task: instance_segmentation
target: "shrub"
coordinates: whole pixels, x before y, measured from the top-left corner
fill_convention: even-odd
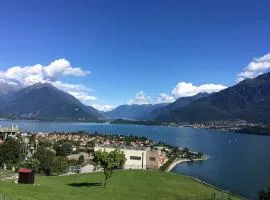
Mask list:
[[[39,170],[40,164],[38,160],[34,158],[30,158],[30,159],[23,161],[19,163],[18,168],[27,168],[32,169],[34,173],[37,173]]]
[[[62,173],[66,172],[65,171],[69,166],[68,159],[65,157],[61,156],[57,156],[53,161],[52,164],[53,172],[58,174]]]

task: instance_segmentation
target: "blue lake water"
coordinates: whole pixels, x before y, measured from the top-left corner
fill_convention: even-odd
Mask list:
[[[260,136],[240,134],[229,133],[212,130],[202,129],[197,129],[177,127],[151,126],[129,125],[96,124],[88,123],[80,123],[24,121],[12,121],[2,120],[0,124],[4,126],[17,124],[21,128],[28,131],[39,131],[43,132],[60,131],[76,131],[83,130],[91,132],[97,131],[101,133],[112,134],[129,134],[141,136],[145,136],[156,141],[162,141],[171,144],[190,148],[195,151],[200,151],[210,156],[207,161],[203,161],[191,163],[182,163],[174,168],[172,172],[187,174],[201,179],[209,183],[250,199],[256,199],[259,190],[265,188],[270,180],[270,136]]]

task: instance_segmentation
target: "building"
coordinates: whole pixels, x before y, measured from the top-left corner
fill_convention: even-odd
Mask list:
[[[165,153],[160,150],[149,150],[151,151],[147,151],[146,157],[147,169],[158,169],[167,162],[168,159]]]
[[[85,162],[88,162],[93,159],[93,157],[87,153],[83,152],[81,152],[77,154],[72,154],[66,157],[70,160],[79,160],[79,157],[82,156],[84,157]]]
[[[3,127],[0,125],[0,139],[2,139],[3,140],[9,138],[7,137],[12,137],[16,138],[20,136],[20,131],[18,127],[19,126]]]
[[[147,152],[146,150],[142,148],[124,147],[119,147],[117,148],[125,154],[125,156],[126,160],[124,165],[124,169],[146,169],[147,167],[146,158]],[[110,152],[115,150],[116,149],[115,147],[103,146],[96,146],[95,148],[94,146],[94,151],[103,151]]]

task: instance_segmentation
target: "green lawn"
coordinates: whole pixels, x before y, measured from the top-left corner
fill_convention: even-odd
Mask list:
[[[216,197],[222,197],[227,200],[228,196],[196,181],[189,177],[172,173],[135,170],[129,170],[125,171],[116,171],[109,180],[106,188],[100,185],[104,182],[104,177],[103,173],[95,173],[56,177],[37,176],[36,179],[35,185],[26,185],[11,183],[13,182],[0,181],[0,194],[4,193],[12,200],[61,200],[87,200],[91,199],[100,200],[138,200],[155,199],[170,200],[187,199],[187,195],[191,199],[204,199],[210,199],[214,192],[216,192]],[[234,197],[231,199],[238,199]]]

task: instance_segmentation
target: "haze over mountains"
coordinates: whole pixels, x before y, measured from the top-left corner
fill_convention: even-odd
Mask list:
[[[266,122],[270,120],[270,72],[253,79],[247,79],[233,86],[218,92],[210,94],[206,93],[200,93],[194,96],[188,97],[183,97],[170,104],[162,104],[122,105],[109,112],[101,113],[92,107],[85,105],[71,95],[58,89],[50,84],[46,83],[45,84],[39,83],[33,85],[25,88],[18,88],[8,85],[0,84],[0,114],[5,117],[24,118],[47,120],[77,120],[94,121],[102,118],[108,120],[122,118],[122,119],[143,120],[150,120],[170,122],[192,122],[217,120],[242,119],[252,121],[264,121]]]
[[[1,83],[0,86],[0,96],[3,95],[7,94],[8,93],[16,91],[22,88],[18,87],[20,86],[16,86],[11,84],[4,83]]]

